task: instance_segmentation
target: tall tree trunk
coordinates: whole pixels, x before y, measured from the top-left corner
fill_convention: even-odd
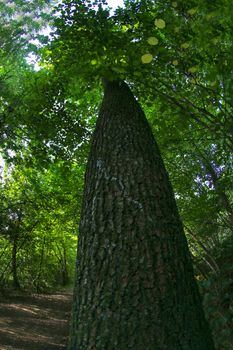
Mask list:
[[[178,213],[173,193],[159,150],[143,112],[125,82],[106,82],[104,98],[97,123],[86,173],[84,196],[79,235],[76,285],[74,292],[73,309],[69,350],[213,350],[214,347],[202,309],[199,293],[194,278],[191,260],[181,222]]]

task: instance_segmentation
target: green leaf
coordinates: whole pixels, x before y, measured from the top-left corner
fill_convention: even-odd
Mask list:
[[[165,21],[162,19],[156,19],[155,22],[154,21],[156,27],[160,29],[164,29],[166,25]]]
[[[151,63],[152,59],[153,61],[153,56],[149,53],[145,54],[141,57],[141,59],[142,63],[146,64]]]

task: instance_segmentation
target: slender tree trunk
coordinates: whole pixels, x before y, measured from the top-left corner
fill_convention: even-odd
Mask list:
[[[213,344],[203,312],[197,287],[194,277],[190,255],[170,183],[156,143],[142,110],[125,83],[106,81],[104,98],[97,123],[86,173],[83,205],[80,225],[76,283],[74,296],[69,349],[74,350],[214,350]]]
[[[15,233],[13,239],[12,252],[12,256],[11,260],[12,264],[11,263],[12,268],[13,284],[14,289],[20,289],[20,285],[18,277],[17,268],[17,258],[18,240],[18,235],[19,234]]]
[[[42,245],[40,253],[40,260],[38,268],[38,270],[35,283],[37,293],[39,293],[41,290],[41,281],[42,269],[44,260],[44,256],[45,246],[46,240],[44,236],[42,243]]]
[[[64,243],[62,245],[62,251],[63,249],[62,256],[62,285],[65,286],[69,283],[69,276],[67,264],[67,258],[66,247]]]

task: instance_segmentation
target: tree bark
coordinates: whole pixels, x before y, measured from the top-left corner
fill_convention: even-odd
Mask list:
[[[214,346],[203,312],[197,286],[194,277],[191,259],[172,190],[159,150],[143,112],[126,84],[118,81],[110,82],[105,80],[105,92],[92,142],[92,146],[86,171],[85,186],[79,236],[77,268],[74,295],[69,350],[213,350]]]

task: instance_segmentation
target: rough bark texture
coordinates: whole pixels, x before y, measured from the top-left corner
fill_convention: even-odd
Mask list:
[[[73,309],[69,350],[213,350],[214,346],[204,317],[197,287],[195,281],[189,252],[170,183],[156,143],[142,110],[125,83],[121,82],[106,82],[104,98],[97,123],[86,173],[84,199],[80,226],[76,284],[74,294]]]

